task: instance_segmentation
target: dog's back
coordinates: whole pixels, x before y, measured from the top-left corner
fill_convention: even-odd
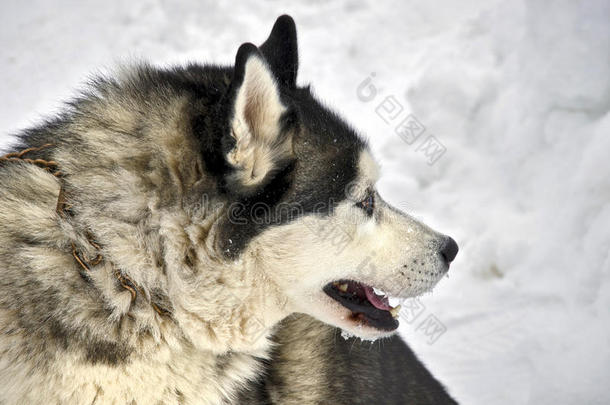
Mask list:
[[[289,405],[308,404],[331,405],[371,405],[375,404],[392,405],[448,405],[456,403],[398,335],[374,342],[363,341],[354,337],[344,339],[339,329],[327,325],[305,315],[295,315],[282,322],[274,340],[278,343],[271,360],[267,364],[264,376],[243,393],[240,404],[278,404]]]

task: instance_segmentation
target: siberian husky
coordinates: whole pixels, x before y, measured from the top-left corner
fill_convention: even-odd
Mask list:
[[[398,326],[398,309],[387,297],[402,299],[429,291],[447,272],[458,251],[457,243],[387,204],[375,189],[379,169],[365,142],[344,120],[318,101],[307,86],[297,86],[298,55],[295,24],[289,16],[280,16],[263,45],[243,44],[237,51],[234,66],[190,65],[166,69],[143,65],[123,69],[113,77],[97,77],[61,114],[19,134],[19,143],[0,158],[0,404],[277,404],[454,403],[394,333]],[[363,339],[389,338],[388,343],[371,351],[369,344],[336,340],[337,328]],[[338,252],[334,235],[340,234],[346,245]]]

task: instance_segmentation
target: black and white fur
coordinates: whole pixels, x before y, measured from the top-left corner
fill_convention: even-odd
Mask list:
[[[268,375],[285,375],[282,362],[301,326],[286,327],[279,323],[292,314],[304,313],[321,320],[312,339],[327,343],[335,326],[367,339],[389,336],[393,333],[359,317],[323,291],[333,281],[348,279],[376,287],[402,299],[431,289],[448,269],[447,246],[456,253],[453,241],[386,204],[376,193],[377,167],[364,141],[341,118],[317,101],[308,88],[296,85],[298,58],[295,26],[290,16],[281,16],[264,45],[243,44],[232,67],[194,65],[165,69],[142,65],[121,70],[115,77],[98,77],[56,117],[21,133],[10,157],[0,162],[0,404],[217,404],[242,403]],[[350,236],[350,245],[338,255],[312,228],[339,227]],[[320,403],[318,399],[293,400],[272,389],[266,391],[272,403]],[[322,380],[312,379],[309,386],[320,384],[319,396],[329,391]],[[445,393],[432,377],[425,379],[433,391]],[[374,211],[361,208],[373,195]],[[411,360],[407,347],[398,342],[406,361]],[[371,355],[372,364],[386,360]],[[312,318],[298,317],[305,326]]]

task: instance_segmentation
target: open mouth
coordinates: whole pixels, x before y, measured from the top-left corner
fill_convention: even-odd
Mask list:
[[[332,298],[343,306],[351,311],[351,316],[353,320],[358,321],[362,324],[384,331],[393,331],[398,327],[399,323],[397,319],[400,309],[400,305],[392,307],[389,302],[388,297],[372,287],[355,281],[347,280],[340,280],[328,284],[324,287],[323,291]]]

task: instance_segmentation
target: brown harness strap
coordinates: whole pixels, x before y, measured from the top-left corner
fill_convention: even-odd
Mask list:
[[[55,177],[60,177],[61,173],[58,169],[58,163],[54,161],[49,161],[41,159],[34,159],[26,158],[25,155],[29,153],[38,151],[54,146],[54,144],[45,144],[39,147],[33,147],[25,149],[19,152],[12,152],[0,157],[0,162],[4,161],[9,162],[24,162],[36,165],[43,168],[48,171],[52,173]]]
[[[67,218],[71,216],[69,211],[73,207],[68,202],[65,194],[62,179],[63,175],[59,169],[59,164],[53,160],[35,159],[28,158],[24,156],[56,145],[48,143],[38,147],[31,147],[18,152],[9,153],[0,157],[0,162],[24,162],[32,164],[42,168],[48,171],[56,177],[60,179],[60,189],[56,208],[56,212],[63,218]],[[91,268],[101,263],[104,259],[100,252],[102,249],[100,245],[96,243],[91,235],[87,233],[86,238],[89,244],[96,250],[97,256],[91,260],[87,258],[79,252],[75,244],[71,243],[73,257],[86,274],[90,272]],[[122,287],[131,293],[131,303],[136,302],[138,292],[143,293],[143,290],[135,284],[131,278],[115,267],[114,274]],[[150,304],[157,313],[162,316],[166,316],[172,313],[151,301]]]

